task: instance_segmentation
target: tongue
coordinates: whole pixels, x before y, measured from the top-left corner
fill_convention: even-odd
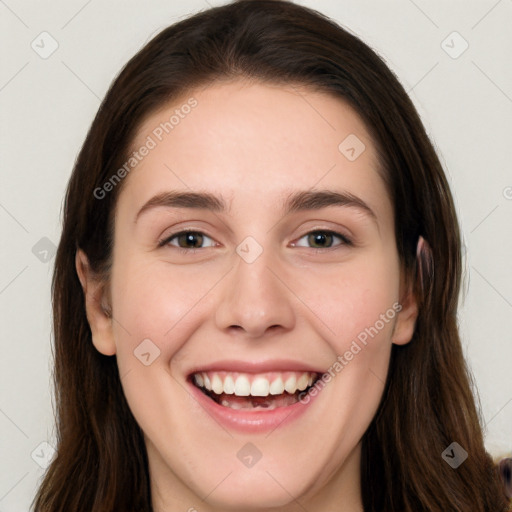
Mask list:
[[[271,410],[280,407],[290,406],[298,401],[297,394],[290,394],[285,392],[280,395],[272,395],[265,397],[245,397],[227,394],[216,395],[215,398],[217,402],[226,407],[239,410],[242,409],[264,409]]]

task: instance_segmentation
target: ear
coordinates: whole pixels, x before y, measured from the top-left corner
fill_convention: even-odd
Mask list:
[[[418,307],[412,284],[406,287],[403,279],[400,288],[400,302],[401,308],[398,313],[392,336],[392,343],[399,345],[404,345],[410,342],[413,335],[418,314]]]
[[[413,279],[406,279],[405,273],[402,269],[401,275],[400,290],[400,304],[402,309],[398,313],[392,336],[392,343],[399,345],[404,345],[410,342],[413,336],[419,309],[414,287]],[[422,252],[425,250],[423,237],[419,237],[417,248],[417,255],[418,277],[422,288],[423,284]]]
[[[84,293],[87,319],[91,330],[93,343],[95,347],[100,353],[110,356],[116,354],[116,347],[113,334],[112,324],[113,322],[106,283],[96,275],[91,269],[86,254],[79,248],[76,253],[75,262],[77,273]]]

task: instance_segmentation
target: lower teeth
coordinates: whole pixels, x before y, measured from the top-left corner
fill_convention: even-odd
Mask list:
[[[254,404],[251,400],[247,400],[246,404],[233,402],[228,402],[230,401],[224,399],[220,403],[221,405],[237,410],[248,410],[259,409],[272,410],[278,407],[275,403],[268,403]]]
[[[211,398],[221,405],[236,410],[255,410],[259,409],[270,410],[291,405],[298,401],[297,393],[291,394],[285,392],[284,394],[265,397],[239,397],[235,395],[228,395],[224,394],[220,396],[211,396]]]

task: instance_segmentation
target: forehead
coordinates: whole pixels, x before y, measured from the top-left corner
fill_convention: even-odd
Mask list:
[[[274,203],[292,191],[317,188],[346,190],[357,195],[365,194],[368,202],[377,201],[386,192],[378,171],[379,166],[374,145],[361,118],[346,102],[331,95],[298,86],[240,82],[216,83],[191,91],[147,117],[141,125],[130,149],[136,151],[145,146],[152,147],[131,171],[120,198],[134,207],[155,194],[171,190],[207,190],[217,193],[230,203],[239,201],[241,206]]]

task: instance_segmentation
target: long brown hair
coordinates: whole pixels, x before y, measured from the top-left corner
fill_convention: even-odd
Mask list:
[[[63,230],[56,258],[52,287],[54,324],[54,375],[57,435],[56,456],[47,471],[32,504],[37,512],[105,512],[152,511],[147,456],[141,431],[131,413],[121,387],[115,356],[104,356],[94,348],[85,311],[84,295],[74,267],[77,248],[84,250],[95,273],[108,276],[112,248],[113,212],[123,181],[100,199],[95,191],[110,179],[126,160],[130,145],[141,122],[156,109],[203,84],[242,77],[278,84],[300,84],[330,94],[350,104],[364,121],[379,153],[380,169],[394,206],[397,247],[405,276],[416,281],[415,289],[420,309],[413,340],[404,346],[393,345],[385,390],[377,413],[362,440],[361,484],[365,512],[468,512],[504,512],[508,506],[497,470],[484,447],[479,415],[472,390],[474,383],[464,360],[456,320],[461,271],[460,233],[452,198],[443,169],[414,106],[396,77],[372,49],[322,14],[289,2],[274,0],[243,0],[201,12],[163,30],[129,61],[111,85],[92,124],[76,162],[67,191],[63,212]],[[464,463],[454,470],[441,455],[455,441],[470,455]],[[420,235],[429,243],[418,259],[415,254]]]

